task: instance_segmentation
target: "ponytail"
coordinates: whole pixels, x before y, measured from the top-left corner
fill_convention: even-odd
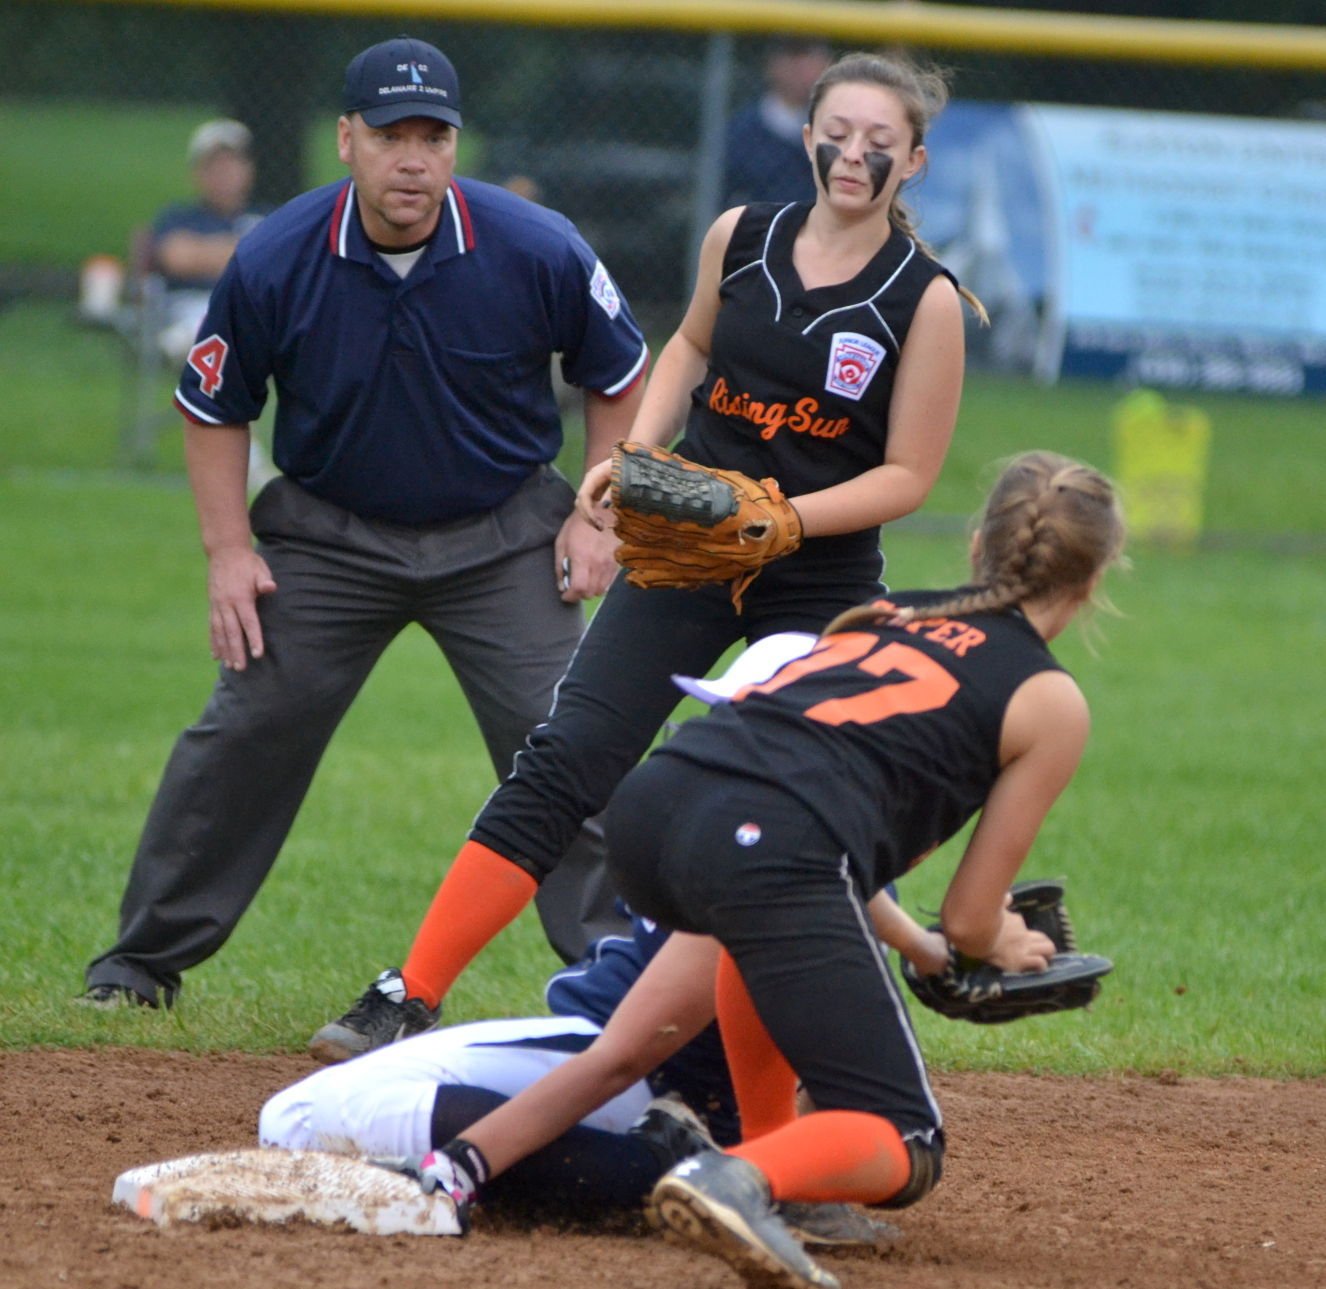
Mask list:
[[[937,603],[918,608],[890,609],[877,603],[858,606],[834,618],[824,635],[882,621],[903,622],[1010,610],[1025,601],[1067,594],[1085,594],[1094,577],[1122,557],[1125,529],[1121,508],[1110,480],[1091,467],[1051,452],[1031,451],[1010,460],[997,479],[978,522],[975,585]]]

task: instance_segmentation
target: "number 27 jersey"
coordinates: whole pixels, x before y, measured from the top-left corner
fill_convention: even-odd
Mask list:
[[[775,787],[802,801],[847,852],[869,893],[901,875],[915,860],[957,832],[984,803],[999,772],[999,743],[1007,704],[1023,682],[1042,671],[1062,669],[1039,634],[1017,610],[913,622],[904,627],[869,626],[824,637],[809,654],[784,666],[768,681],[739,692],[732,703],[716,706],[707,717],[689,722],[657,752]],[[951,592],[891,594],[887,603],[900,607],[947,599]]]

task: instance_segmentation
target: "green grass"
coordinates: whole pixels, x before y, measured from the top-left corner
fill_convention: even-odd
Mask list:
[[[221,111],[205,102],[182,106],[112,102],[0,99],[0,263],[34,263],[75,268],[93,253],[126,254],[132,230],[148,223],[164,204],[190,198],[190,181],[185,159],[186,142],[198,124]],[[304,144],[308,186],[329,182],[346,174],[336,152],[335,117],[330,115],[309,129]],[[484,153],[480,133],[468,129],[463,136],[458,162],[463,172],[474,173]]]
[[[214,112],[204,104],[188,107],[42,102],[0,99],[0,206],[0,263],[28,261],[75,266],[92,253],[124,254],[132,228],[147,222],[161,205],[188,195],[188,178],[183,153],[191,130]]]
[[[153,473],[116,473],[119,355],[108,336],[74,327],[67,308],[46,305],[0,312],[0,541],[6,554],[0,625],[0,855],[0,1045],[125,1043],[195,1050],[298,1050],[312,1029],[343,1008],[378,967],[401,957],[439,874],[493,778],[462,698],[428,638],[410,629],[391,648],[335,739],[279,864],[227,948],[192,973],[174,1013],[90,1013],[70,1005],[87,958],[112,940],[120,892],[144,814],[172,739],[199,711],[213,680],[206,647],[203,565],[174,431],[165,434]],[[1188,556],[1143,548],[1110,589],[1124,616],[1102,620],[1106,638],[1094,656],[1071,631],[1058,650],[1089,694],[1096,726],[1081,773],[1053,814],[1026,872],[1065,876],[1084,945],[1117,961],[1092,1012],[985,1030],[917,1016],[925,1048],[938,1068],[1318,1075],[1326,1074],[1326,995],[1321,988],[1326,897],[1318,852],[1324,829],[1321,663],[1326,637],[1320,570],[1326,467],[1318,442],[1320,405],[1202,397],[1216,429],[1208,504],[1211,528],[1236,536]],[[1110,467],[1109,411],[1119,391],[1084,384],[1051,389],[974,376],[949,464],[925,517],[887,539],[894,585],[952,582],[963,573],[959,517],[979,501],[990,460],[1030,445],[1054,447]],[[528,913],[463,976],[448,1005],[453,1020],[537,1010],[552,957]],[[904,881],[902,896],[911,911],[936,907],[958,849],[953,844]]]

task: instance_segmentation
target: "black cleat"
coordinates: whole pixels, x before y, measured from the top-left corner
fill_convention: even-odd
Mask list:
[[[643,1139],[659,1157],[662,1172],[666,1172],[684,1160],[698,1154],[720,1149],[704,1122],[677,1093],[671,1092],[652,1099],[645,1110],[628,1131],[628,1135]]]
[[[809,1257],[774,1210],[767,1181],[756,1167],[741,1158],[719,1152],[708,1152],[684,1161],[658,1181],[650,1198],[648,1215],[652,1223],[698,1248],[723,1259],[742,1276],[747,1285],[771,1289],[840,1289],[839,1281],[821,1268]]]
[[[400,970],[390,969],[381,973],[375,982],[341,1018],[322,1027],[309,1042],[309,1050],[315,1059],[324,1064],[338,1063],[406,1038],[425,1032],[435,1026],[441,1014],[441,1006],[430,1008],[421,999],[408,997]]]
[[[893,1224],[873,1216],[866,1210],[844,1203],[830,1202],[814,1203],[783,1201],[776,1206],[776,1212],[795,1237],[804,1245],[824,1247],[886,1249],[903,1239],[903,1232]]]

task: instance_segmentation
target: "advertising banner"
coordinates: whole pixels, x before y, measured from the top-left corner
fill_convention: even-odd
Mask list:
[[[995,323],[988,336],[975,337],[979,355],[998,366],[1033,371],[1045,380],[1074,375],[1122,379],[1125,383],[1289,394],[1326,392],[1326,124],[1045,105],[1007,105],[955,102],[939,117],[928,140],[932,167],[912,197],[925,236],[945,263],[987,304]]]

